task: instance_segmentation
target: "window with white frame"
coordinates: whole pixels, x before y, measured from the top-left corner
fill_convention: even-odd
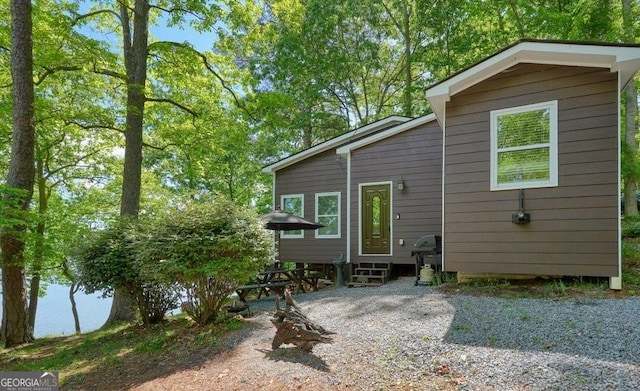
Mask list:
[[[557,147],[557,101],[550,101],[541,103],[491,111],[490,115],[491,123],[491,190],[500,190],[557,186],[558,182]]]
[[[295,194],[293,195],[281,195],[281,209],[286,212],[302,217],[304,217],[304,194]],[[280,238],[304,238],[304,230],[292,230],[290,231],[280,231]]]
[[[340,238],[340,192],[331,192],[329,193],[316,193],[315,207],[316,209],[316,221],[324,225],[325,226],[316,230],[315,238]]]

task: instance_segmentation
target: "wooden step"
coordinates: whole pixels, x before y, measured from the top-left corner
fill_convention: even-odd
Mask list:
[[[381,269],[361,268],[356,268],[355,270],[355,274],[358,275],[382,275],[387,276],[388,269]]]
[[[386,279],[387,276],[383,275],[372,275],[358,274],[354,274],[352,277],[352,279],[362,278],[373,279]]]
[[[387,262],[360,262],[357,266],[361,268],[378,269],[382,269],[386,270],[391,269],[392,265],[391,263]]]
[[[378,282],[374,283],[370,283],[354,282],[351,282],[347,283],[348,288],[349,287],[354,287],[373,286],[381,286],[382,284]]]

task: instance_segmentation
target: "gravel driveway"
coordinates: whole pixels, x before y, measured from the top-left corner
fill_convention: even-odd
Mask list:
[[[404,278],[376,288],[335,288],[294,296],[310,319],[336,333],[333,344],[318,344],[309,355],[290,346],[271,351],[270,343],[276,329],[269,322],[274,303],[272,297],[251,302],[255,317],[248,319],[249,326],[222,343],[220,354],[213,355],[208,365],[183,376],[217,379],[214,389],[247,390],[519,390],[640,390],[640,297],[625,299],[508,299],[440,294],[431,287],[413,286],[413,279]]]

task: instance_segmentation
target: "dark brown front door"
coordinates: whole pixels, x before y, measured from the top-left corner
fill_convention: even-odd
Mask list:
[[[390,184],[381,184],[363,186],[361,193],[361,232],[362,254],[390,254]]]

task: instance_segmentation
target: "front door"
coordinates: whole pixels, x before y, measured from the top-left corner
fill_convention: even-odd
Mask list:
[[[391,184],[379,184],[362,186],[361,193],[361,241],[363,254],[390,254],[390,236],[391,232],[390,209]]]

